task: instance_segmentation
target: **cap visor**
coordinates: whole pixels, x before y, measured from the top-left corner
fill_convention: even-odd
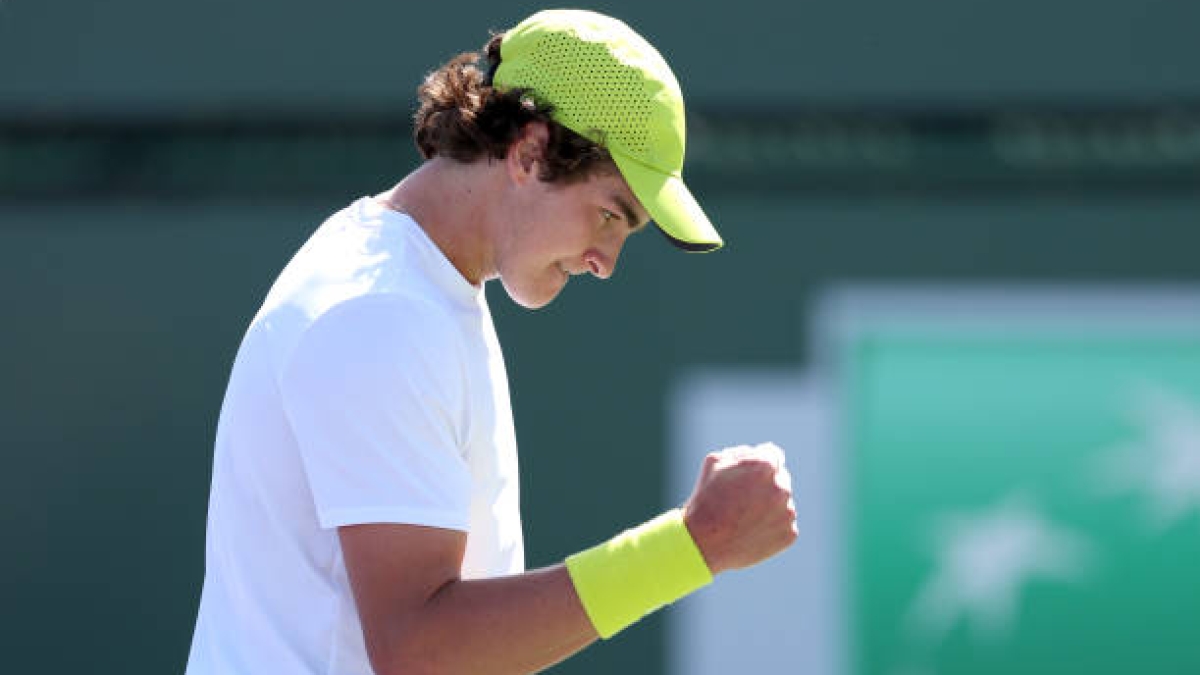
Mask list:
[[[660,229],[674,245],[689,252],[708,252],[720,248],[724,242],[682,180],[674,176],[663,174],[636,161],[623,157],[617,153],[612,153],[614,160],[632,191]]]

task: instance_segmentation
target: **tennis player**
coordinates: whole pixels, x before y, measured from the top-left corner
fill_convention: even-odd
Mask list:
[[[533,309],[550,303],[574,275],[612,276],[624,243],[652,221],[673,243],[688,251],[716,250],[723,242],[683,183],[684,107],[677,81],[658,52],[624,23],[589,11],[544,11],[489,41],[482,54],[462,54],[428,76],[420,89],[414,138],[426,161],[386,193],[361,198],[327,220],[282,271],[244,337],[231,374],[218,426],[209,509],[204,586],[187,669],[189,675],[509,674],[539,671],[736,568],[752,565],[786,548],[796,537],[795,511],[782,450],[772,445],[731,448],[707,456],[688,502],[548,568],[524,572],[515,438],[505,369],[482,285],[497,278],[515,302]]]

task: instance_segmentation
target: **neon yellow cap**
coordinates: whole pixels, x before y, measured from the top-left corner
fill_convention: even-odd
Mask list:
[[[662,231],[680,248],[698,252],[716,250],[724,242],[682,180],[686,130],[683,98],[676,78],[658,51],[622,21],[586,10],[545,10],[531,16],[507,32],[501,44],[501,62],[492,79],[498,89],[528,88],[536,99],[552,106],[552,119],[607,149],[633,192]]]

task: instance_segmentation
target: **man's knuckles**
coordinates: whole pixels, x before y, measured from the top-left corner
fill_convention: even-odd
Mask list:
[[[783,467],[785,459],[784,452],[778,445],[768,442],[754,446],[754,451],[757,455],[766,459],[771,462],[777,467]]]
[[[777,471],[776,466],[768,460],[760,458],[742,460],[740,465],[748,472],[760,480],[775,482]]]

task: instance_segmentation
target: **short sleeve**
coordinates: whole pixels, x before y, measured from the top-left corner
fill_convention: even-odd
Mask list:
[[[460,451],[465,393],[464,371],[456,350],[461,343],[448,316],[422,301],[401,296],[375,295],[353,299],[328,310],[303,333],[281,373],[281,399],[300,451],[322,528],[365,523],[403,523],[468,531],[472,477]]]

